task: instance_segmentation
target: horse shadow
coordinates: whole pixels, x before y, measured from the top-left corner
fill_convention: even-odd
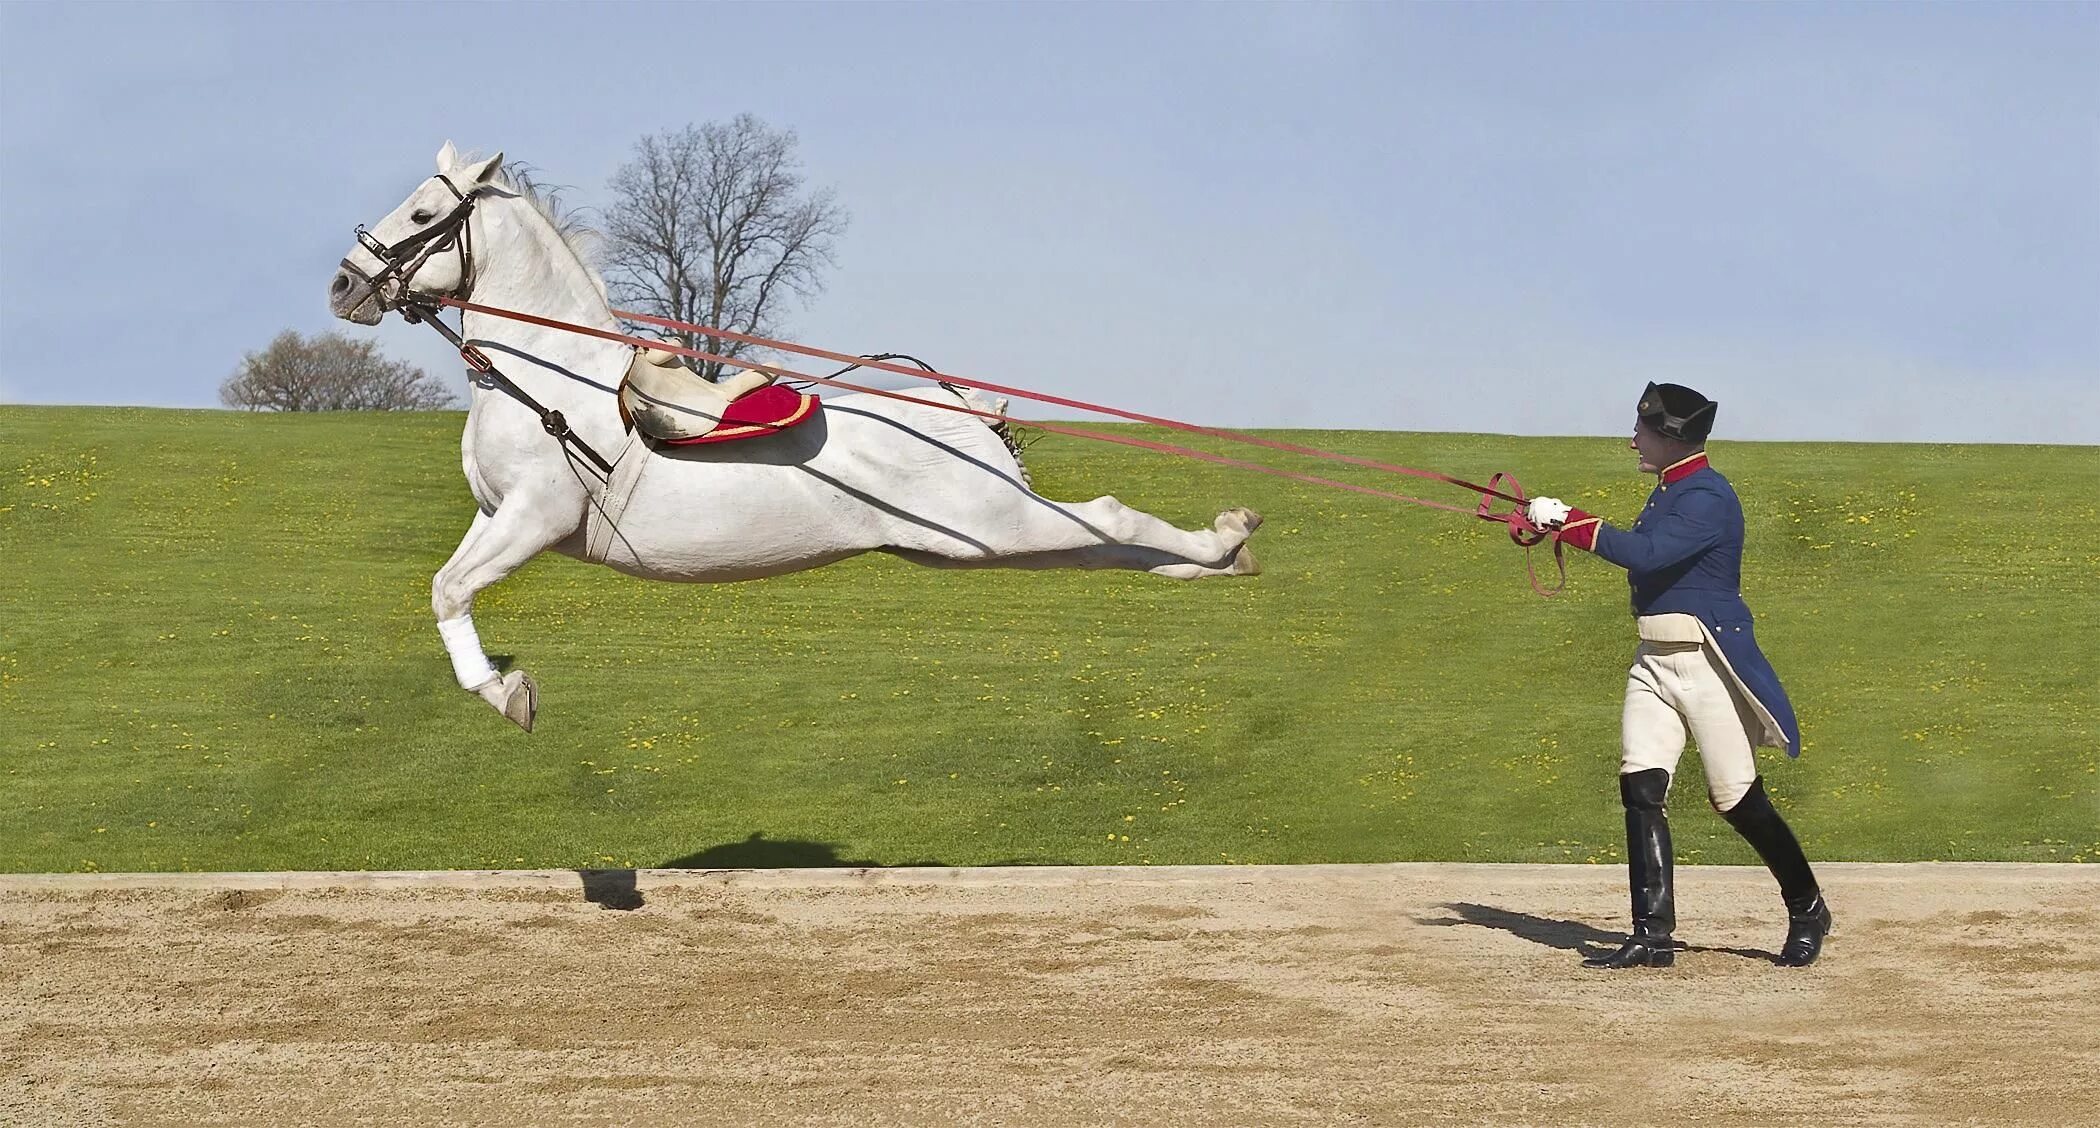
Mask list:
[[[842,857],[836,843],[791,839],[768,839],[763,831],[757,831],[740,841],[723,843],[664,862],[660,868],[705,870],[726,869],[828,868],[881,868],[884,864],[873,860]],[[938,865],[942,863],[929,861],[910,865]]]
[[[924,867],[945,867],[945,863],[933,860],[886,864],[874,860],[843,857],[837,844],[797,839],[768,839],[763,831],[750,833],[744,840],[722,843],[665,862],[654,868],[680,870],[886,868],[897,866]],[[581,880],[586,901],[610,910],[627,911],[642,908],[645,901],[637,886],[637,870],[629,869],[580,869],[575,871]]]
[[[1625,934],[1602,930],[1581,922],[1544,917],[1518,911],[1464,902],[1455,902],[1442,905],[1456,916],[1442,919],[1414,918],[1417,924],[1440,927],[1474,926],[1500,930],[1536,944],[1574,953],[1585,959],[1595,958],[1616,951]],[[1691,953],[1718,953],[1775,963],[1779,961],[1776,953],[1755,949],[1680,944],[1676,950]]]

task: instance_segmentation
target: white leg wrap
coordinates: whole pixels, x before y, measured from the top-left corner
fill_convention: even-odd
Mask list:
[[[462,615],[454,619],[438,621],[437,627],[451,659],[458,682],[463,689],[474,690],[498,675],[483,650],[470,615]]]

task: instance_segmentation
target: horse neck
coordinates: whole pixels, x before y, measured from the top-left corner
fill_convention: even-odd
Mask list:
[[[509,196],[490,196],[474,211],[475,276],[472,299],[478,303],[603,330],[620,331],[596,279],[545,217],[527,199]],[[462,315],[463,332],[469,339],[501,346],[490,354],[498,369],[546,406],[562,410],[573,422],[608,421],[619,427],[614,395],[603,389],[616,387],[626,368],[630,346],[585,335],[472,312]]]

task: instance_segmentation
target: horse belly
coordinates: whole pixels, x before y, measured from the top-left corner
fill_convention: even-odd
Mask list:
[[[880,547],[880,533],[855,506],[842,505],[799,467],[686,462],[635,451],[651,460],[625,505],[604,533],[604,563],[621,572],[646,578],[691,582],[729,582],[778,575],[825,565]]]
[[[819,418],[775,437],[665,451],[629,450],[628,457],[645,457],[625,508],[599,536],[605,563],[623,572],[651,578],[705,582],[742,580],[808,569],[881,548],[952,549],[994,556],[1009,547],[1022,512],[1039,503],[1018,479],[1018,468],[996,435],[975,418],[914,403],[851,395],[827,402]]]

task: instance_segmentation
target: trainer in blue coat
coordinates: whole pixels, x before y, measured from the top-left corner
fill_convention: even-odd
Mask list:
[[[1628,529],[1618,529],[1574,508],[1562,528],[1561,540],[1627,569],[1634,616],[1684,613],[1700,619],[1740,687],[1762,714],[1764,731],[1757,734],[1757,744],[1785,748],[1791,758],[1801,751],[1799,727],[1778,675],[1757,646],[1751,612],[1739,592],[1745,526],[1741,504],[1727,479],[1711,467],[1703,451],[1665,468],[1642,513]]]
[[[1618,951],[1584,960],[1585,966],[1601,968],[1664,967],[1675,961],[1673,851],[1664,804],[1688,735],[1697,741],[1714,807],[1754,847],[1778,881],[1790,924],[1777,963],[1802,967],[1816,960],[1832,921],[1820,887],[1796,838],[1766,794],[1755,764],[1754,745],[1782,747],[1796,757],[1802,744],[1796,716],[1775,672],[1757,645],[1751,614],[1739,592],[1745,540],[1743,509],[1728,480],[1711,467],[1704,448],[1718,405],[1688,387],[1650,384],[1639,401],[1632,445],[1642,470],[1658,474],[1658,485],[1632,526],[1622,529],[1552,498],[1532,499],[1527,516],[1536,525],[1556,529],[1559,540],[1627,569],[1638,644],[1622,713],[1620,788],[1627,833],[1633,934]]]

